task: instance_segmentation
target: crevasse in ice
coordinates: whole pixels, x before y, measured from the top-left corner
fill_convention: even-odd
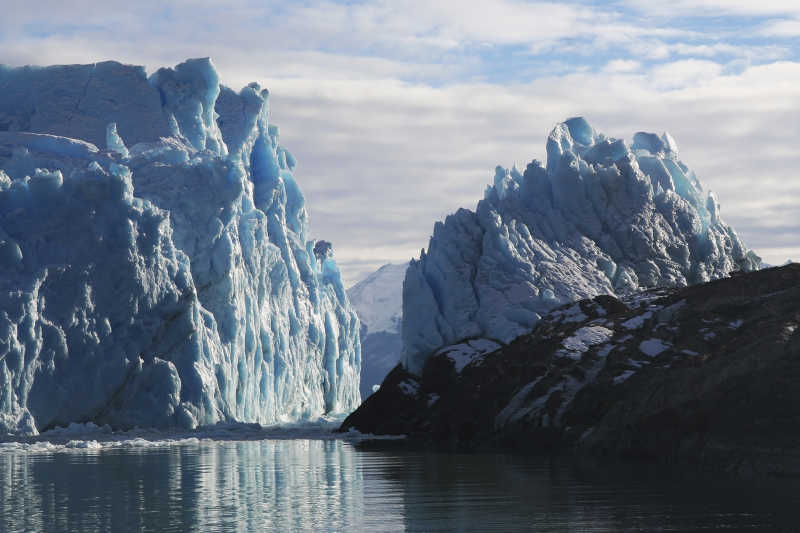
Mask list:
[[[358,319],[347,299],[330,245],[309,240],[305,200],[294,178],[295,158],[278,143],[278,129],[269,122],[268,92],[254,83],[237,92],[220,85],[211,61],[198,58],[147,76],[143,68],[113,62],[40,68],[0,68],[0,433],[32,433],[72,422],[92,422],[120,427],[191,427],[223,421],[280,422],[351,410],[359,403],[360,344]]]
[[[713,194],[705,191],[693,172],[678,159],[677,144],[669,134],[636,133],[632,145],[596,132],[584,118],[573,118],[556,126],[548,138],[546,167],[534,160],[523,172],[497,167],[494,179],[474,212],[463,208],[436,224],[426,252],[407,269],[403,291],[403,338],[404,362],[411,372],[419,372],[427,356],[441,347],[474,337],[506,342],[531,329],[545,312],[561,303],[602,294],[622,295],[654,286],[679,286],[702,282],[728,275],[733,270],[758,269],[759,257],[746,249],[734,231],[719,218],[719,206]]]

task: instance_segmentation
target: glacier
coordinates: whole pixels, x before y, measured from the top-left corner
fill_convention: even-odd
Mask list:
[[[361,398],[365,399],[374,392],[375,388],[382,382],[384,377],[400,362],[402,354],[402,287],[408,263],[394,264],[389,263],[384,265],[348,289],[347,294],[359,317],[361,325]]]
[[[310,240],[305,200],[294,175],[297,160],[279,142],[279,129],[269,121],[269,92],[253,82],[238,92],[222,85],[210,59],[191,59],[172,68],[162,68],[148,76],[144,68],[111,61],[88,65],[0,68],[0,434],[32,434],[73,423],[107,424],[118,430],[138,427],[187,428],[224,422],[281,423],[351,411],[359,404],[360,322],[346,295],[330,242]]]
[[[534,159],[523,172],[498,166],[493,180],[474,211],[463,208],[436,223],[426,251],[409,265],[403,285],[403,361],[409,372],[420,373],[428,356],[436,351],[465,340],[482,338],[505,343],[530,330],[546,312],[558,305],[603,294],[622,296],[653,287],[678,287],[723,277],[735,270],[757,270],[761,260],[744,246],[735,232],[720,219],[720,206],[712,192],[706,192],[694,173],[678,157],[677,143],[669,134],[635,133],[632,143],[600,134],[583,117],[575,117],[557,125],[547,139],[545,165]]]

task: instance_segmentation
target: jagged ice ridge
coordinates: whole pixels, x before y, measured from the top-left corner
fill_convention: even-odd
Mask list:
[[[294,178],[295,158],[278,143],[278,128],[269,123],[268,92],[253,83],[236,92],[221,85],[209,59],[195,59],[147,76],[143,68],[113,62],[40,68],[0,69],[0,433],[31,434],[70,422],[108,424],[114,427],[192,427],[224,421],[275,423],[349,411],[358,406],[360,361],[359,322],[347,299],[329,242],[309,240],[305,200]]]
[[[584,118],[573,118],[556,126],[548,138],[546,167],[534,159],[523,172],[497,167],[494,179],[474,212],[463,208],[436,224],[427,249],[407,269],[403,291],[403,338],[405,366],[412,372],[420,372],[427,357],[443,346],[474,338],[487,338],[505,343],[530,330],[547,311],[565,302],[607,294],[620,296],[655,286],[678,287],[726,276],[733,270],[757,270],[761,259],[746,249],[734,231],[720,219],[718,202],[710,191],[706,193],[693,172],[678,159],[678,147],[670,135],[638,132],[632,144],[597,133]]]

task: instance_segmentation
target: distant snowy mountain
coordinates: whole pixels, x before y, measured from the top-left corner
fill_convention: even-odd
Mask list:
[[[351,303],[355,308],[360,319],[362,327],[361,333],[362,351],[361,396],[365,398],[372,394],[374,385],[379,385],[385,376],[400,360],[402,349],[402,342],[400,334],[402,319],[402,290],[407,264],[394,265],[386,264],[346,291]]]
[[[402,286],[408,264],[386,264],[347,290],[350,301],[355,308],[363,326],[367,327],[368,333],[385,332],[399,334],[402,316]]]
[[[745,248],[734,231],[721,220],[715,195],[704,190],[693,172],[678,159],[677,145],[669,134],[636,133],[632,145],[596,132],[584,118],[574,118],[556,126],[548,138],[546,167],[534,160],[523,172],[497,167],[495,177],[475,211],[463,209],[435,224],[427,252],[410,264],[405,279],[403,297],[403,337],[405,365],[411,372],[420,372],[427,357],[440,348],[466,339],[485,338],[505,343],[530,330],[548,310],[563,303],[604,294],[621,295],[656,286],[678,287],[727,276],[732,270],[757,270],[761,260]]]
[[[146,76],[144,68],[111,62],[51,67],[0,68],[0,433],[32,433],[72,422],[93,422],[123,428],[136,426],[189,427],[223,421],[271,423],[352,410],[360,401],[358,386],[360,363],[359,319],[347,299],[329,242],[309,240],[305,200],[293,175],[296,159],[278,142],[278,128],[269,122],[268,92],[252,83],[237,93],[221,85],[209,59],[197,59]]]

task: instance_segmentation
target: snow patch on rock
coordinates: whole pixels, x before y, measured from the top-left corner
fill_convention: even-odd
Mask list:
[[[451,360],[454,364],[457,373],[461,373],[464,368],[469,364],[481,359],[487,354],[497,350],[502,346],[498,343],[488,339],[472,339],[465,342],[445,347],[438,351],[435,355],[442,355]]]
[[[670,348],[671,348],[671,345],[661,339],[656,338],[652,338],[642,341],[639,345],[639,350],[649,357],[655,357],[659,355]]]
[[[586,326],[577,330],[569,337],[562,342],[563,349],[559,350],[557,354],[563,356],[578,359],[593,346],[610,341],[614,334],[613,330],[607,328],[602,326]]]

